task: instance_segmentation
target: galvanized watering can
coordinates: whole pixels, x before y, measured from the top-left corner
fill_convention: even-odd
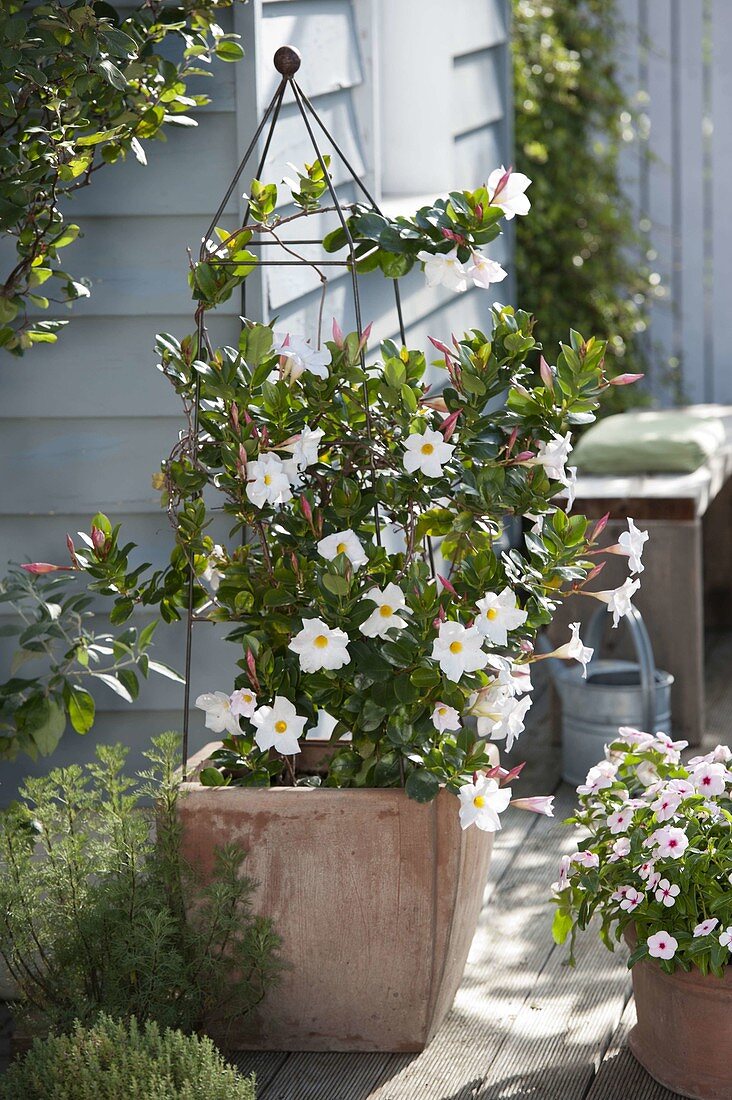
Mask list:
[[[637,661],[600,659],[600,651],[608,617],[605,609],[599,609],[589,622],[583,642],[594,649],[594,656],[587,669],[587,678],[583,680],[581,667],[560,666],[554,673],[554,680],[562,702],[562,772],[564,780],[575,786],[583,782],[590,768],[604,757],[604,746],[615,740],[619,726],[630,726],[650,732],[670,732],[672,674],[656,669],[649,635],[638,610],[633,607],[624,619],[633,640]]]

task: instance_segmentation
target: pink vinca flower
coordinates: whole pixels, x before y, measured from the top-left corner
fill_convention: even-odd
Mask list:
[[[668,879],[662,878],[658,883],[655,892],[655,900],[667,907],[673,906],[680,892],[680,887],[676,884],[671,884]]]
[[[682,800],[680,793],[667,791],[661,792],[658,797],[651,805],[651,809],[655,812],[657,820],[661,822],[667,821],[674,816]]]
[[[630,840],[626,837],[621,837],[613,844],[611,854],[609,857],[609,862],[616,862],[626,857],[630,851]]]
[[[723,946],[728,946],[732,951],[732,926],[727,926],[719,936],[719,943]]]
[[[615,779],[616,771],[616,766],[607,761],[603,761],[592,767],[588,773],[584,784],[577,787],[577,793],[581,795],[592,795],[597,793],[601,790],[611,787]]]
[[[632,822],[633,812],[631,808],[624,808],[608,816],[607,820],[607,824],[612,834],[617,834],[626,832]]]
[[[709,918],[697,924],[693,931],[693,938],[704,937],[711,934],[719,923],[718,918]]]
[[[655,858],[671,858],[678,859],[683,855],[689,843],[688,838],[683,829],[666,826],[653,832],[651,839],[656,848]]]
[[[664,931],[661,931],[649,937],[647,943],[650,957],[666,960],[673,958],[678,947],[678,941],[668,933]]]
[[[702,794],[710,796],[717,796],[724,793],[727,780],[727,770],[724,764],[718,763],[704,763],[697,766],[694,770],[691,777],[697,791]]]
[[[647,860],[636,870],[639,876],[643,881],[647,881],[654,874],[655,866],[652,860]]]
[[[578,851],[570,857],[571,861],[586,869],[595,869],[599,867],[599,855],[590,851]]]
[[[629,912],[633,912],[644,899],[645,895],[631,886],[626,889],[624,896],[620,903],[620,908]]]

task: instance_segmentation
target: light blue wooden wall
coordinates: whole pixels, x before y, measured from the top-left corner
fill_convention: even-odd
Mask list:
[[[627,185],[649,253],[650,268],[660,276],[662,292],[652,308],[648,343],[655,369],[654,389],[660,393],[661,375],[676,374],[686,401],[732,403],[732,311],[729,304],[729,289],[732,284],[732,223],[729,216],[729,178],[732,167],[732,126],[729,119],[732,100],[732,5],[728,0],[619,0],[619,9],[626,26],[621,45],[624,83],[637,115],[643,141],[630,145],[625,161]]]
[[[133,160],[100,173],[93,187],[73,201],[84,237],[66,256],[70,269],[92,279],[92,297],[76,305],[68,328],[55,348],[42,348],[22,360],[1,361],[3,399],[0,408],[0,561],[64,560],[64,535],[86,527],[93,512],[104,509],[141,547],[141,560],[163,562],[170,546],[168,523],[150,479],[182,427],[177,400],[154,366],[153,341],[158,330],[181,335],[191,330],[186,247],[194,250],[276,83],[271,58],[277,46],[290,42],[302,50],[301,84],[359,173],[391,210],[410,210],[417,196],[431,198],[452,186],[477,186],[497,164],[511,162],[506,0],[455,0],[446,36],[443,19],[421,20],[416,34],[412,5],[372,0],[253,0],[222,15],[242,36],[248,57],[237,66],[217,64],[205,88],[213,102],[198,114],[199,127],[170,132],[168,142],[147,145],[148,167]],[[102,686],[97,693],[100,713],[94,732],[85,738],[69,732],[52,763],[88,758],[96,740],[122,740],[132,747],[135,762],[150,734],[180,725],[181,687],[157,678],[143,687],[139,701],[131,708]],[[461,295],[427,288],[420,272],[404,283],[405,312],[412,344],[486,322],[491,301],[510,297],[510,287]],[[247,281],[247,312],[274,317],[293,331],[312,332],[318,298],[311,272],[289,268]],[[231,688],[236,653],[219,640],[214,626],[195,630],[193,692]],[[287,163],[313,159],[293,106],[284,107],[265,178],[279,181]],[[390,282],[375,274],[363,280],[363,314],[382,338],[398,331]],[[220,310],[211,327],[215,341],[236,340],[241,303],[234,299]],[[183,632],[160,626],[157,656],[180,669],[183,663]],[[347,280],[335,278],[329,288],[325,315],[348,320],[350,308]],[[25,760],[0,766],[0,801],[9,800],[21,775],[36,770]],[[235,194],[222,221],[233,228],[244,201]],[[344,198],[354,195],[342,169],[334,164],[334,177]],[[203,723],[193,717],[192,745],[204,743]],[[0,667],[6,668],[11,649],[2,641]],[[403,64],[416,50],[424,63]],[[508,261],[504,244],[492,254]],[[425,135],[415,129],[415,108]]]

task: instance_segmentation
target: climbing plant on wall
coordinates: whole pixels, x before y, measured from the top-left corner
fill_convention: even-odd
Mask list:
[[[652,354],[645,336],[648,305],[658,289],[657,278],[647,265],[620,176],[619,157],[623,140],[636,139],[631,111],[621,84],[616,49],[622,29],[614,0],[579,0],[571,4],[542,0],[513,0],[513,59],[515,107],[515,166],[531,177],[537,217],[517,225],[516,269],[519,295],[523,306],[542,319],[535,332],[551,357],[571,324],[608,340],[608,373],[653,371]],[[607,414],[643,399],[638,387],[616,388],[602,411]]]

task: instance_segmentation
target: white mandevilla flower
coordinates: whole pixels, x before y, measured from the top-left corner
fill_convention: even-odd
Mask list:
[[[349,639],[347,634],[339,628],[331,628],[320,618],[302,619],[302,628],[290,641],[288,648],[298,655],[301,671],[312,674],[323,669],[333,670],[341,668],[350,662],[350,656],[347,647]]]
[[[461,262],[458,257],[457,245],[447,253],[432,254],[424,250],[417,253],[417,258],[424,263],[424,272],[428,286],[433,287],[443,286],[456,292],[463,292],[467,290],[469,283],[469,276],[465,266]]]
[[[520,664],[510,658],[493,653],[488,656],[488,665],[497,671],[496,683],[508,688],[511,694],[519,695],[532,691],[531,671],[528,664]]]
[[[720,945],[729,947],[732,952],[732,926],[727,926],[719,936],[719,941]]]
[[[215,544],[211,552],[206,559],[206,565],[201,575],[201,579],[208,585],[214,595],[217,593],[220,583],[223,578],[223,574],[219,568],[220,565],[225,564],[226,558],[225,552],[223,548],[220,544]]]
[[[499,814],[506,809],[511,799],[511,788],[501,788],[495,779],[481,776],[476,781],[465,784],[458,791],[460,803],[459,816],[461,826],[463,830],[474,824],[483,831],[494,832],[502,829]]]
[[[403,591],[395,583],[389,583],[382,591],[375,587],[364,594],[363,600],[375,604],[376,608],[365,622],[360,625],[359,629],[366,637],[385,637],[390,629],[401,630],[407,625],[407,620],[401,616],[410,613]]]
[[[251,720],[256,728],[255,741],[258,747],[264,751],[273,748],[283,755],[293,755],[301,751],[298,739],[302,734],[307,718],[298,716],[294,705],[285,697],[276,695],[272,706],[263,706],[256,711]]]
[[[423,433],[414,433],[408,436],[404,444],[403,464],[408,473],[413,473],[418,470],[425,476],[431,478],[438,478],[442,476],[444,463],[449,462],[455,449],[455,445],[446,443],[441,432],[427,428]]]
[[[667,907],[671,907],[675,905],[676,899],[680,892],[680,887],[676,884],[671,884],[668,879],[664,878],[659,880],[655,889],[655,900]]]
[[[629,567],[631,574],[638,574],[645,570],[641,559],[644,545],[649,537],[649,533],[636,527],[633,519],[628,517],[628,531],[620,534],[618,541],[619,552],[623,554],[629,558]]]
[[[719,922],[718,918],[709,918],[702,921],[696,925],[693,931],[693,937],[695,938],[704,937],[711,934],[715,929]]]
[[[621,587],[613,590],[586,592],[586,594],[606,604],[608,612],[613,615],[613,628],[617,627],[621,618],[627,615],[632,607],[632,597],[640,587],[640,581],[627,578]]]
[[[439,732],[452,731],[458,731],[461,727],[460,717],[457,710],[442,702],[438,702],[433,711],[431,717],[434,726]]]
[[[510,751],[519,736],[525,728],[525,717],[532,704],[532,698],[528,695],[521,699],[514,697],[508,699],[498,722],[494,725],[490,735],[492,740],[506,740],[506,751]]]
[[[251,718],[257,707],[257,700],[255,694],[249,689],[245,688],[235,690],[230,697],[230,705],[232,713],[239,717]]]
[[[205,727],[215,733],[221,733],[226,731],[236,736],[242,734],[238,719],[232,709],[230,696],[223,692],[204,693],[198,696],[195,701],[196,707],[202,709],[206,713]]]
[[[312,348],[305,336],[287,333],[274,333],[273,346],[274,351],[286,362],[286,374],[293,379],[297,379],[304,371],[308,371],[318,377],[324,379],[328,377],[328,367],[331,361],[330,353],[326,350],[317,350]]]
[[[526,622],[528,615],[518,607],[516,595],[510,587],[506,586],[500,593],[490,592],[477,602],[477,607],[480,613],[476,618],[475,623],[480,633],[492,644],[506,647],[508,640],[508,632],[518,628]]]
[[[678,941],[671,935],[664,931],[659,931],[653,935],[649,936],[647,940],[649,955],[654,958],[658,958],[666,960],[673,958],[678,947]]]
[[[342,552],[350,561],[355,572],[362,566],[367,563],[368,559],[363,546],[355,532],[347,528],[327,536],[318,542],[317,549],[320,556],[327,560],[332,561]]]
[[[582,665],[582,676],[586,679],[588,663],[592,660],[594,650],[582,643],[579,633],[581,627],[581,623],[570,623],[569,627],[571,634],[571,640],[545,656],[566,659],[573,659]]]
[[[307,468],[318,463],[319,459],[318,447],[324,434],[322,429],[312,430],[305,424],[298,438],[291,443],[285,445],[283,449],[290,453],[292,457],[283,461],[283,467],[292,485],[299,486],[302,481],[301,474]]]
[[[250,501],[258,508],[262,508],[266,505],[277,505],[285,503],[292,498],[292,488],[282,461],[278,456],[271,452],[266,452],[257,460],[247,463],[247,481],[246,494]]]
[[[487,289],[492,285],[502,281],[506,278],[508,273],[501,265],[478,250],[472,250],[471,259],[465,268],[467,277],[478,287]]]
[[[568,481],[565,465],[572,450],[571,439],[571,433],[567,432],[564,436],[554,432],[550,441],[540,441],[536,456],[527,461],[526,465],[543,465],[548,478],[558,481],[566,485]]]
[[[458,682],[464,673],[476,671],[485,667],[487,656],[482,648],[482,638],[475,626],[467,628],[456,621],[448,621],[440,624],[438,636],[433,643],[432,658],[438,661],[442,672],[452,681]]]
[[[490,205],[496,205],[502,208],[507,220],[512,220],[515,215],[523,216],[529,213],[531,205],[526,193],[527,188],[531,183],[531,179],[523,173],[511,171],[507,172],[503,166],[493,171],[488,178],[487,186],[490,196]]]

